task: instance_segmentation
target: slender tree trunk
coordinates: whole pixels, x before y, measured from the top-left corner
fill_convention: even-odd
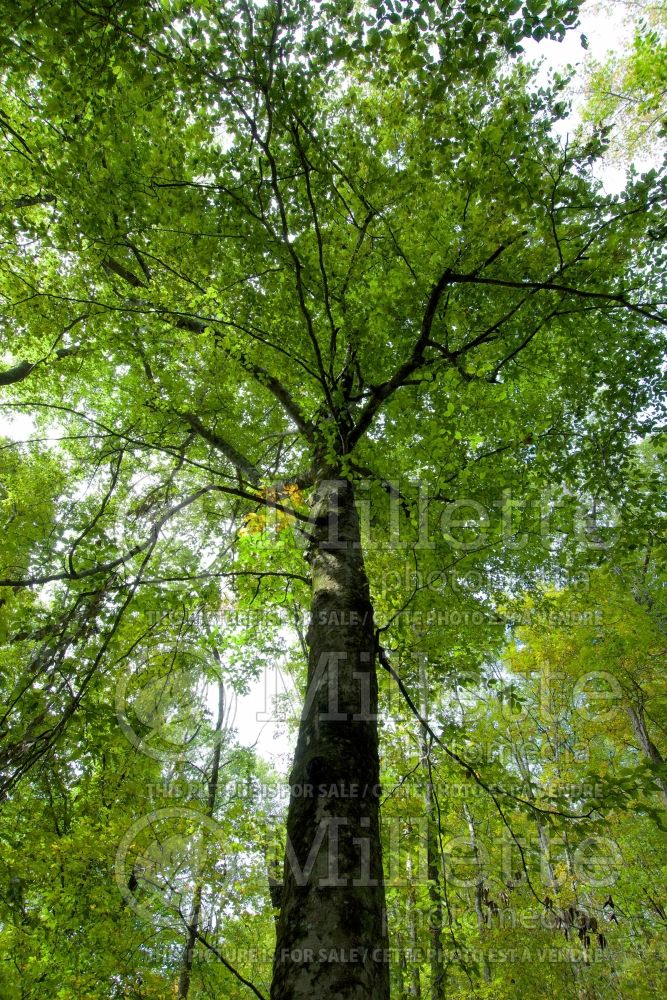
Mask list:
[[[644,710],[642,705],[629,705],[628,711],[635,736],[638,741],[647,760],[656,765],[664,765],[664,760],[660,752],[651,739],[647,729]],[[661,774],[657,774],[655,779],[660,787],[662,798],[667,807],[667,781]]]
[[[275,859],[271,859],[266,851],[265,854],[265,859],[267,871],[267,877],[270,901],[274,912],[274,918],[277,929],[279,919],[279,914],[282,898],[282,883],[279,877],[280,873],[280,869],[279,862]]]
[[[410,883],[407,898],[407,920],[410,957],[410,981],[408,991],[408,997],[412,1000],[421,1000],[420,955],[417,922],[416,893],[414,883]]]
[[[377,720],[377,689],[373,619],[352,484],[343,478],[319,481],[312,508],[316,524],[308,556],[312,570],[312,604],[308,640],[309,648],[308,685],[292,772],[284,878],[271,993],[272,1000],[330,997],[345,1000],[387,1000],[389,993],[389,967],[379,821],[379,766]]]
[[[279,919],[279,913],[282,902],[283,883],[282,876],[282,865],[280,859],[284,851],[277,846],[277,831],[271,824],[267,830],[267,834],[263,849],[267,878],[268,893],[274,916],[274,922],[277,930]]]
[[[407,964],[405,952],[403,935],[397,930],[395,937],[395,945],[398,958],[395,969],[396,994],[400,1000],[405,1000],[405,978],[407,971]]]
[[[421,746],[422,760],[426,777],[425,804],[427,823],[427,866],[428,890],[430,903],[429,920],[430,942],[431,1000],[445,1000],[445,986],[443,952],[443,910],[441,892],[439,861],[439,820],[433,793],[431,767],[429,761],[430,747],[428,737],[423,733]],[[421,712],[422,718],[428,721],[429,710],[428,686],[424,661],[422,657],[420,664]]]
[[[201,906],[202,888],[200,880],[194,890],[187,930],[186,944],[182,954],[177,993],[178,1000],[186,1000],[189,993],[192,969],[201,913]]]
[[[182,954],[177,996],[178,1000],[186,1000],[189,993],[194,955],[200,929],[202,898],[205,875],[205,844],[201,843],[202,862],[195,874],[195,882],[187,926],[186,943]],[[214,747],[207,789],[207,802],[206,815],[211,818],[214,813],[218,789],[222,744],[219,735]],[[224,687],[221,681],[218,687],[218,713],[215,732],[220,735],[224,721],[226,708]],[[200,836],[206,837],[206,827]]]
[[[466,801],[463,800],[463,810],[469,830],[471,843],[477,870],[477,878],[475,888],[475,910],[477,919],[483,979],[487,983],[491,981],[491,971],[485,947],[484,938],[486,928],[483,909],[484,872],[480,856],[474,820]]]
[[[534,813],[540,851],[540,863],[542,879],[546,881],[549,892],[556,894],[558,890],[558,884],[551,858],[551,848],[548,830],[544,818],[538,811]],[[514,756],[524,782],[524,793],[531,802],[535,802],[535,797],[531,783],[531,776],[529,763],[522,748],[514,746]]]
[[[430,903],[429,921],[430,939],[431,1000],[445,1000],[445,984],[443,946],[443,912],[439,864],[438,821],[430,784],[426,787],[427,833],[427,862],[428,888]]]

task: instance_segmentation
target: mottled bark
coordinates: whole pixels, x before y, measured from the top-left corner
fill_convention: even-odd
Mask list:
[[[319,481],[312,507],[316,525],[308,556],[312,566],[312,604],[308,640],[309,648],[308,685],[292,772],[284,878],[271,993],[272,1000],[330,997],[342,1000],[387,1000],[389,993],[389,968],[379,822],[379,771],[374,630],[368,584],[364,566],[352,483],[343,479]]]

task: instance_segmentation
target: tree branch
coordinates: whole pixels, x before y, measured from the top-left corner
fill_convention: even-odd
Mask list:
[[[202,487],[175,505],[152,525],[148,539],[134,546],[125,553],[106,563],[95,565],[74,573],[70,571],[20,579],[0,579],[0,587],[7,587],[16,590],[57,581],[72,580],[80,580],[104,573],[110,572],[155,545],[160,531],[169,520],[179,512],[209,493],[218,492],[248,500],[256,504],[261,504],[278,510],[308,524],[316,524],[314,520],[294,509],[261,495],[253,494],[243,490],[215,484]]]
[[[74,345],[67,348],[61,348],[51,352],[47,355],[35,362],[24,360],[14,367],[0,373],[0,386],[14,384],[24,380],[38,366],[45,363],[52,354],[58,360],[76,355],[81,349],[81,345]],[[77,324],[87,317],[87,313],[78,316],[63,329],[56,339],[55,344]]]
[[[521,281],[513,281],[508,279],[479,277],[475,272],[464,274],[449,272],[449,281],[453,284],[468,283],[501,287],[524,290],[553,291],[585,298],[593,299],[608,303],[616,304],[662,325],[667,325],[667,317],[650,311],[654,307],[654,303],[638,304],[630,302],[624,295],[617,293],[607,293],[577,288],[550,281],[543,282],[527,280]]]
[[[195,933],[197,938],[202,944],[207,949],[223,964],[225,968],[235,976],[242,984],[246,986],[261,1000],[267,1000],[267,998],[255,987],[253,983],[243,977],[234,966],[229,963],[215,946],[214,947],[198,929]]]
[[[204,439],[227,458],[236,469],[240,475],[256,486],[260,483],[260,476],[256,467],[229,443],[216,433],[205,426],[196,414],[188,411],[179,415]]]

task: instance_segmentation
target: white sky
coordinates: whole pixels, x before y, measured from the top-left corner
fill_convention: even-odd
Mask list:
[[[251,687],[247,695],[238,697],[235,721],[239,742],[245,746],[255,746],[258,753],[273,765],[277,771],[286,774],[290,767],[295,745],[295,736],[289,736],[285,722],[281,715],[281,710],[276,711],[275,696],[284,695],[286,691],[292,691],[291,704],[297,712],[300,699],[297,695],[294,684],[279,664],[276,669],[265,671]]]
[[[543,74],[545,81],[549,69],[562,70],[569,64],[579,68],[586,61],[604,62],[608,54],[623,50],[632,36],[632,27],[628,19],[628,3],[601,2],[597,0],[590,0],[584,6],[581,14],[579,27],[569,32],[562,43],[547,40],[540,42],[529,41],[524,44],[526,54],[530,59],[544,59]],[[618,193],[625,185],[625,169],[610,162],[606,157],[594,166],[594,173],[603,183],[605,190],[609,193]],[[573,82],[570,94],[573,99],[573,116],[562,124],[559,134],[563,135],[574,130],[580,121],[580,113],[585,97],[581,71]],[[635,158],[635,164],[638,170],[645,170],[656,164],[661,150],[647,151],[645,156]],[[588,39],[588,49],[584,49],[581,43],[582,34]]]

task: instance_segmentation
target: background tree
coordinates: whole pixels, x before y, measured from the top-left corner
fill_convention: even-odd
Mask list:
[[[667,92],[667,5],[661,0],[642,0],[635,2],[615,5],[625,9],[627,28],[630,35],[630,44],[621,52],[611,53],[601,62],[592,62],[588,69],[587,101],[583,120],[599,127],[613,127],[612,147],[617,157],[628,162],[636,155],[641,156],[655,152],[655,144],[661,149],[665,135],[665,96]]]

